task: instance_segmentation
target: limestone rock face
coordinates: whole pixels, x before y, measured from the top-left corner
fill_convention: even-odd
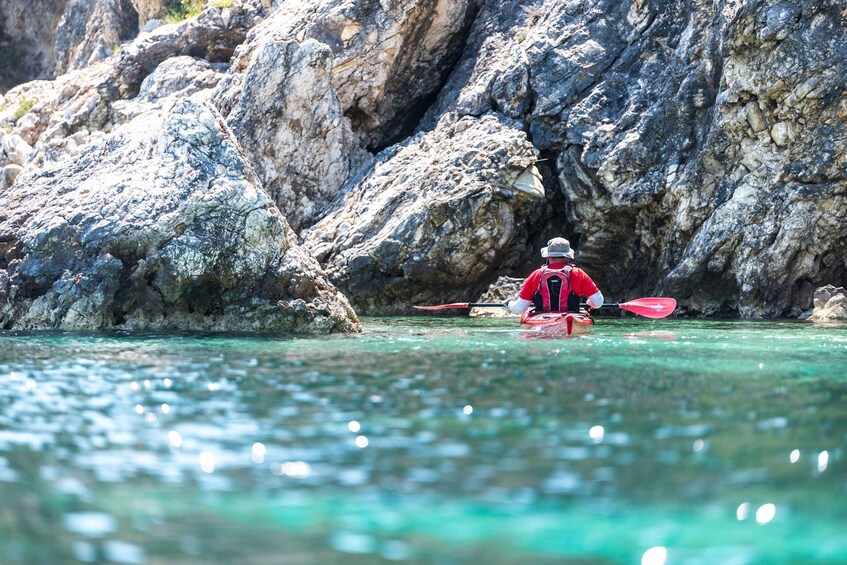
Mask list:
[[[245,75],[243,92],[229,115],[228,122],[235,131],[268,190],[295,230],[314,224],[349,176],[351,169],[360,161],[357,141],[342,110],[331,81],[332,54],[328,47],[313,40],[308,40],[301,44],[295,42],[281,43],[268,42],[258,48]]]
[[[136,97],[129,100],[118,100],[110,106],[110,119],[113,124],[122,124],[148,111],[161,108],[173,99],[189,97],[200,100],[211,96],[211,90],[223,76],[215,67],[206,60],[187,56],[175,56],[167,59],[145,78]],[[57,142],[50,143],[50,148],[56,148]],[[67,143],[66,137],[59,144]],[[68,151],[60,151],[58,157]],[[35,159],[36,164],[41,164]]]
[[[414,121],[422,111],[409,111],[436,94],[452,64],[460,54],[465,31],[470,24],[475,6],[474,0],[367,0],[360,2],[341,0],[290,0],[283,3],[268,19],[251,31],[248,41],[238,50],[233,67],[233,73],[243,72],[259,45],[269,42],[301,42],[312,39],[326,45],[332,52],[331,75],[343,112],[353,121],[353,128],[363,136],[367,146],[381,147],[392,141],[402,131],[415,126]],[[221,103],[226,109],[232,102],[222,98]],[[229,97],[238,97],[238,90],[229,93]]]
[[[0,221],[0,327],[88,329],[121,328],[163,328],[300,332],[354,330],[359,324],[347,301],[327,280],[314,258],[296,243],[296,238],[263,189],[222,119],[211,105],[182,99],[163,112],[149,112],[82,151],[76,159],[35,172],[26,172],[5,192]]]
[[[52,78],[55,72],[55,64],[54,49],[58,24],[64,13],[67,0],[3,0],[0,4],[0,94],[14,86],[29,80]]]
[[[169,95],[187,95],[218,83],[220,72],[211,65],[227,61],[234,50],[245,38],[248,30],[259,22],[266,14],[259,0],[237,0],[229,9],[209,8],[196,18],[182,23],[162,26],[150,33],[142,33],[131,43],[123,46],[118,54],[108,59],[65,74],[52,81],[35,81],[18,86],[5,94],[5,107],[0,109],[0,125],[18,135],[34,149],[29,166],[35,167],[77,154],[82,147],[114,127],[156,106],[153,102]],[[169,61],[158,73],[154,73],[164,61]],[[142,83],[149,77],[148,85],[142,90]],[[11,161],[3,161],[0,154],[0,167]],[[198,56],[184,60],[189,53]]]
[[[842,15],[820,3],[757,2],[738,7],[725,28],[726,51],[714,62],[723,66],[708,129],[701,133],[689,160],[669,185],[673,213],[665,259],[670,270],[661,285],[703,313],[729,308],[747,317],[796,315],[811,305],[814,291],[822,282],[847,278],[847,182],[844,151],[847,146],[847,124],[844,120],[845,99],[841,86],[847,67],[843,63],[847,48]],[[751,128],[746,113],[754,104],[763,114],[765,130]]]
[[[139,29],[143,29],[147,23],[151,20],[157,19],[161,17],[163,8],[165,3],[164,0],[131,0],[132,4],[138,15],[138,21]]]
[[[436,93],[459,50],[474,7],[469,0],[395,0],[390,2],[333,0],[307,1],[288,1],[254,30],[235,56],[229,76],[220,84],[214,100],[232,126],[267,187],[295,230],[311,226],[324,212],[352,173],[368,156],[366,149],[381,148],[404,132],[409,134],[423,111],[418,108]]]
[[[483,5],[474,23],[466,51],[423,126],[428,129],[444,114],[475,115],[492,110],[523,121],[541,155],[551,159],[564,202],[560,210],[567,222],[549,228],[578,242],[577,257],[612,298],[667,292],[693,311],[734,314],[750,317],[796,315],[811,305],[812,293],[823,281],[847,279],[847,213],[843,157],[847,152],[847,107],[842,90],[847,42],[842,13],[830,2],[759,0],[744,2],[659,1],[526,2],[490,0]]]
[[[467,117],[457,121],[446,120],[431,132],[417,135],[405,143],[385,151],[348,184],[333,211],[304,234],[304,243],[325,265],[332,281],[344,292],[359,311],[371,313],[409,313],[412,305],[462,300],[478,294],[489,281],[496,267],[511,261],[515,243],[527,239],[527,221],[543,205],[544,193],[537,174],[535,150],[515,123],[489,114],[479,118]]]
[[[49,79],[73,69],[79,69],[110,56],[122,42],[134,38],[138,31],[138,15],[130,0],[5,0],[0,5],[0,93],[20,83],[37,78]]]
[[[814,309],[810,318],[812,321],[847,320],[847,290],[843,287],[836,287],[832,285],[827,285],[816,290],[814,296]]]
[[[138,15],[129,0],[68,0],[63,16],[58,25],[55,48],[56,74],[61,75],[70,70],[84,68],[97,61],[106,59],[119,48],[122,41],[136,37],[138,29]]]

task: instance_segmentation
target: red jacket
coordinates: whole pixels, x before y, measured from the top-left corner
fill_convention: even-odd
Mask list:
[[[583,271],[577,267],[571,265],[567,280],[570,291],[581,297],[586,298],[598,292],[598,288],[591,278]],[[519,294],[519,298],[530,301],[534,301],[537,292],[541,291],[540,286],[542,275],[545,270],[557,270],[562,269],[567,265],[564,263],[550,263],[532,272],[527,278]],[[565,292],[560,297],[560,307],[556,308],[554,304],[550,309],[556,311],[567,309],[562,305],[566,304],[569,292]]]

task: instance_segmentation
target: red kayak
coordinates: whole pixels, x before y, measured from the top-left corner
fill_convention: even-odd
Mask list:
[[[595,322],[586,311],[574,312],[546,313],[535,313],[530,310],[524,312],[520,319],[521,324],[528,328],[550,336],[564,336],[579,335],[587,333]]]

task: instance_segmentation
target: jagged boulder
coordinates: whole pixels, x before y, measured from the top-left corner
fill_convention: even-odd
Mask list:
[[[489,115],[478,118],[467,117],[457,121],[444,120],[436,129],[383,152],[347,185],[331,213],[304,234],[304,243],[324,263],[332,281],[345,293],[360,313],[375,314],[409,313],[413,304],[461,301],[482,291],[494,272],[526,240],[529,220],[543,204],[544,194],[535,164],[537,157],[534,148],[514,122]]]
[[[816,289],[814,296],[814,309],[810,318],[812,321],[818,321],[847,320],[847,290],[843,287],[836,287],[832,285],[828,285]]]
[[[296,243],[297,239],[260,184],[220,115],[209,104],[182,98],[165,111],[147,113],[82,151],[76,159],[47,167],[44,171],[24,173],[4,195],[4,206],[0,214],[0,327],[85,329],[134,328],[280,331],[288,333],[356,330],[358,322],[346,299],[329,283],[316,260]]]

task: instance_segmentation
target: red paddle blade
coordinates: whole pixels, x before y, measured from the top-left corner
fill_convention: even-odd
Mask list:
[[[438,305],[428,306],[413,306],[414,308],[424,310],[439,310],[453,308],[469,308],[469,303],[453,303],[449,304]]]
[[[677,301],[672,298],[649,297],[637,299],[617,305],[622,309],[645,317],[657,319],[669,316],[675,309],[677,305]]]

